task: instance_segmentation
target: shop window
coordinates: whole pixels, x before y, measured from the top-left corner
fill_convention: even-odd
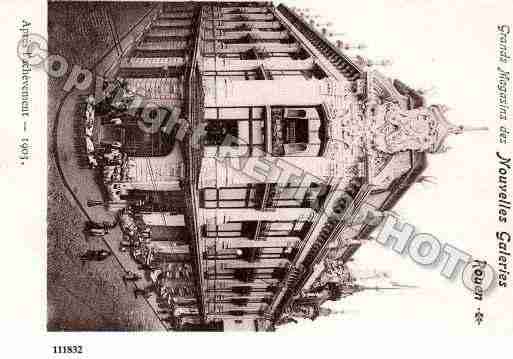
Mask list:
[[[205,128],[206,132],[204,141],[205,145],[219,145],[223,144],[227,135],[230,135],[234,139],[238,138],[238,126],[237,121],[233,120],[208,120]],[[236,145],[236,141],[229,141],[231,145]]]

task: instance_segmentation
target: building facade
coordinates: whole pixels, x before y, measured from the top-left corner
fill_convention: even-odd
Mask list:
[[[267,2],[160,3],[152,22],[106,76],[111,79],[97,85],[90,125],[99,159],[108,209],[119,213],[120,223],[131,242],[132,256],[151,272],[156,295],[171,310],[175,330],[271,330],[298,317],[313,319],[329,312],[321,306],[326,300],[337,300],[362,289],[348,271],[346,264],[379,223],[380,213],[391,209],[425,169],[427,153],[443,152],[446,135],[464,130],[445,121],[443,105],[426,105],[423,96],[399,81],[387,78],[367,63],[349,57],[289,8]]]

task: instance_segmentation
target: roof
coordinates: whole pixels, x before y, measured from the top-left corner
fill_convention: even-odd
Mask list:
[[[283,4],[280,4],[276,9],[285,16],[294,26],[298,30],[332,63],[334,67],[338,69],[345,76],[351,80],[354,80],[361,77],[364,72],[362,68],[354,62],[339,49],[321,34],[306,22],[292,10]]]

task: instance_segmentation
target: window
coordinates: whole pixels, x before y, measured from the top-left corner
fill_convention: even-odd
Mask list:
[[[277,107],[271,109],[272,141],[272,152],[274,156],[318,156],[321,148],[320,131],[321,133],[321,122],[317,109],[313,107],[305,108],[294,108],[290,107],[282,108]]]
[[[263,117],[265,112],[263,107],[226,107],[212,108],[205,108],[205,118],[207,125],[205,129],[207,133],[204,138],[204,145],[213,147],[207,149],[208,153],[227,152],[225,147],[237,147],[237,149],[228,149],[230,156],[251,156],[255,149],[263,150],[264,146],[264,119]]]
[[[228,223],[217,225],[213,224],[209,224],[205,225],[205,237],[242,237],[242,222],[234,222],[232,223]]]
[[[261,221],[258,227],[258,221],[245,221],[243,222],[232,222],[218,225],[212,224],[208,224],[204,226],[204,235],[207,237],[238,237],[255,238],[256,236],[260,237],[293,236],[301,236],[309,227],[311,222],[297,221],[277,221],[273,222],[265,221]],[[256,232],[258,228],[261,230],[258,234]]]
[[[213,120],[208,120],[205,129],[207,133],[204,141],[205,145],[219,145],[223,144],[227,135],[231,135],[234,139],[238,138],[239,130],[238,132],[239,127],[237,121],[233,120],[225,120],[221,121]],[[236,142],[230,141],[230,145],[236,145]]]
[[[292,118],[286,118],[281,122],[283,138],[283,143],[288,144],[299,144],[303,145],[308,142],[308,119]]]
[[[275,80],[280,80],[293,78],[293,77],[309,79],[313,77],[312,71],[310,70],[296,70],[290,69],[292,70],[270,70],[271,77]]]
[[[242,187],[219,188],[206,188],[202,191],[204,208],[242,208],[255,207],[255,195],[251,192],[250,187],[246,186]]]
[[[319,191],[320,186],[312,183],[309,188],[290,185],[279,187],[274,184],[251,184],[244,186],[236,187],[214,188],[206,188],[201,191],[203,206],[205,208],[253,208],[262,209],[280,207],[294,208],[307,207],[310,205],[310,198],[314,199]]]
[[[160,111],[159,118],[155,120],[155,124],[160,122],[160,130],[153,130],[146,132],[141,130],[141,126],[146,126],[150,129],[154,124],[146,123],[141,120],[140,113],[135,116],[121,116],[122,121],[121,124],[113,124],[107,123],[102,125],[99,130],[99,142],[107,144],[117,140],[122,143],[125,152],[131,156],[160,156],[168,154],[172,150],[174,143],[174,128],[170,131],[164,131],[171,115],[169,111],[164,109]],[[154,119],[153,112],[158,112],[153,110],[150,114],[150,119]]]
[[[248,70],[244,71],[206,71],[203,76],[211,77],[215,77],[218,81],[222,81],[223,79],[236,81],[239,80],[243,81],[244,80],[253,80],[258,79],[259,76],[256,70]]]
[[[278,188],[272,200],[272,207],[304,207],[304,200],[307,189],[305,188],[299,188],[294,186],[286,185],[288,186]]]
[[[262,232],[262,236],[293,236],[298,234],[301,230],[305,222],[299,221],[277,221],[275,222],[267,222]]]

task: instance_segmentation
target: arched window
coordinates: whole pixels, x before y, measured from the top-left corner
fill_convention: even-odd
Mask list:
[[[170,120],[172,113],[167,109],[162,107],[144,114],[142,109],[138,109],[135,115],[121,114],[112,115],[110,121],[105,120],[100,127],[98,131],[98,141],[104,146],[115,141],[122,143],[124,152],[131,156],[163,156],[169,154],[173,148],[175,141],[175,133],[177,129]],[[154,127],[160,124],[159,128]]]
[[[273,155],[278,156],[318,156],[321,145],[320,134],[321,126],[321,122],[318,110],[314,107],[296,108],[292,107],[278,108],[272,108],[271,115],[271,119],[273,131],[272,140]]]

